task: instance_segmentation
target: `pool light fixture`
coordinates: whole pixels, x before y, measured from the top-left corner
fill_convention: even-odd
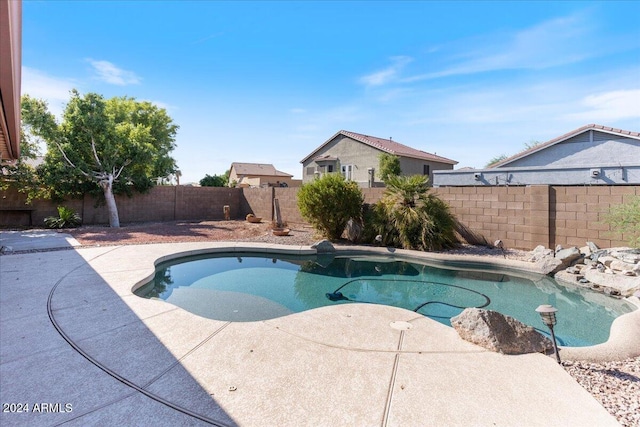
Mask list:
[[[556,340],[554,331],[554,327],[556,323],[556,315],[557,309],[551,305],[547,304],[539,306],[536,310],[540,315],[544,324],[550,329],[553,345],[556,358],[558,364],[561,364],[561,360],[559,354]]]

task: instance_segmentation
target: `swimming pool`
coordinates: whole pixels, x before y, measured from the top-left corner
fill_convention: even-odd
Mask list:
[[[558,322],[555,331],[560,344],[567,346],[584,346],[606,342],[613,319],[636,308],[630,303],[585,289],[562,286],[547,276],[506,274],[498,271],[460,268],[452,269],[420,262],[403,260],[390,256],[321,256],[268,255],[257,253],[225,253],[175,259],[158,265],[154,279],[136,290],[135,294],[142,297],[161,299],[203,317],[232,321],[255,321],[269,319],[324,306],[358,302],[390,305],[414,311],[449,326],[449,319],[468,307],[481,307],[512,316],[546,334],[546,330],[535,310],[540,304],[551,304],[558,308]]]

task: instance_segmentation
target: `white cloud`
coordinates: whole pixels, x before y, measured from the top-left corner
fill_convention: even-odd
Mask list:
[[[588,58],[600,55],[602,52],[589,31],[594,29],[580,14],[567,17],[552,19],[518,32],[497,34],[459,41],[442,50],[450,53],[446,59],[451,65],[441,67],[441,69],[405,78],[402,82],[412,82],[456,75],[461,75],[500,70],[517,69],[542,69],[579,62]]]
[[[134,72],[125,70],[118,67],[109,61],[88,59],[86,60],[91,64],[98,79],[110,84],[122,86],[133,84],[139,84],[141,80]]]
[[[70,91],[77,86],[77,82],[71,79],[52,76],[40,70],[25,66],[22,66],[22,93],[30,95],[32,97],[45,100],[48,104],[50,113],[53,113],[56,117],[61,118],[64,106],[70,97]]]
[[[630,90],[618,90],[589,95],[583,98],[580,103],[584,110],[578,113],[568,115],[567,117],[573,119],[580,119],[597,123],[604,123],[611,121],[626,119],[640,118],[640,89],[632,89]]]
[[[295,114],[303,114],[307,112],[307,110],[302,108],[291,108],[289,111],[290,113]]]
[[[394,80],[402,69],[414,59],[406,56],[396,56],[390,58],[392,62],[390,66],[384,69],[362,77],[358,80],[363,84],[367,86],[378,86],[386,84]]]

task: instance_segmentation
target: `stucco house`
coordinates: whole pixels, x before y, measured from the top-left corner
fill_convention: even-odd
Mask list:
[[[236,182],[236,187],[256,187],[279,186],[290,186],[293,184],[292,175],[285,172],[278,171],[272,164],[244,163],[234,162],[231,166],[229,174],[229,183]]]
[[[593,185],[602,184],[607,185],[640,184],[640,133],[613,128],[595,124],[589,124],[512,156],[484,169],[470,169],[451,171],[439,171],[434,174],[434,186],[514,185],[546,184],[551,185]]]
[[[402,175],[428,175],[431,183],[433,178],[433,172],[437,170],[451,170],[457,162],[453,160],[410,147],[394,141],[390,138],[386,139],[376,137],[343,130],[340,130],[302,160],[303,170],[303,183],[309,182],[319,175],[337,172],[342,173],[347,179],[355,181],[362,187],[371,187],[382,186],[378,171],[379,167],[379,156],[384,153],[399,156]]]

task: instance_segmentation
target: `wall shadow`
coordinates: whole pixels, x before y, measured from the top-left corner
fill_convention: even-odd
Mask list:
[[[224,324],[201,325],[197,333],[186,334],[190,326],[175,321],[175,308],[161,302],[145,310],[141,317],[128,306],[129,298],[139,298],[115,289],[106,281],[119,280],[126,282],[130,272],[115,269],[105,272],[94,269],[91,263],[115,248],[92,248],[77,250],[56,251],[3,255],[1,260],[2,284],[1,310],[2,328],[1,396],[3,402],[24,402],[32,406],[27,413],[2,413],[3,425],[142,425],[200,425],[233,426],[238,425],[180,362],[224,328]],[[177,337],[178,345],[169,340],[163,344],[150,328],[151,323],[157,328],[173,331],[169,338]],[[45,403],[47,410],[34,411],[34,404]]]

